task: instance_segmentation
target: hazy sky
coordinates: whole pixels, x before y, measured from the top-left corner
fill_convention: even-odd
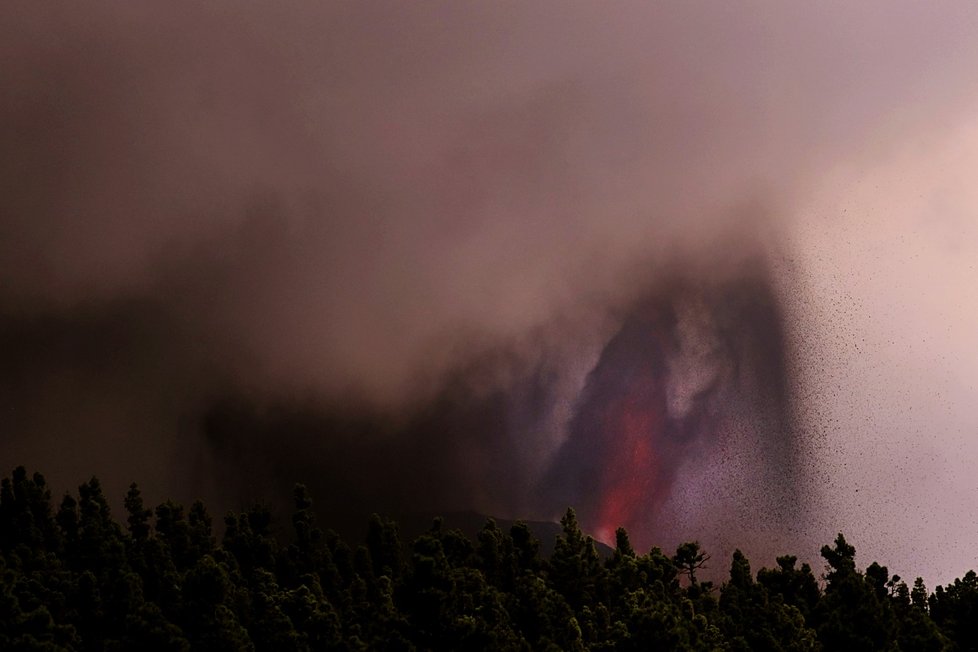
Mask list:
[[[293,3],[104,3],[55,8],[22,1],[0,8],[0,384],[0,461],[31,464],[67,486],[96,471],[117,494],[135,476],[159,494],[209,490],[210,461],[196,443],[199,415],[230,390],[276,400],[363,404],[391,416],[440,392],[448,373],[503,350],[517,363],[495,363],[474,393],[507,385],[513,370],[554,358],[553,392],[569,403],[627,310],[667,269],[684,268],[691,277],[720,275],[757,254],[770,261],[787,314],[816,495],[811,550],[844,529],[865,565],[875,557],[896,572],[945,581],[975,566],[978,435],[976,428],[978,197],[970,172],[978,167],[978,7],[970,2],[683,2]],[[523,450],[541,468],[562,438],[561,410]]]
[[[800,264],[808,271],[813,300],[809,315],[818,350],[832,352],[826,360],[810,359],[812,372],[808,382],[825,400],[818,409],[824,442],[826,514],[842,529],[866,541],[895,565],[925,568],[929,577],[949,578],[974,565],[978,525],[968,506],[978,495],[978,482],[972,468],[978,456],[978,374],[978,269],[978,195],[969,172],[978,168],[978,111],[949,123],[935,124],[926,136],[910,135],[890,148],[887,157],[869,162],[843,161],[822,178],[822,188],[797,210]]]

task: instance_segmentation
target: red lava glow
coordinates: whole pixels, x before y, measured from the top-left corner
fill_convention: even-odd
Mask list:
[[[596,477],[591,478],[592,495],[582,502],[589,506],[582,515],[585,523],[600,541],[613,544],[615,528],[622,527],[644,539],[669,495],[680,446],[669,440],[676,430],[670,422],[667,406],[668,367],[664,353],[670,344],[668,321],[654,314],[652,318],[636,319],[612,341],[589,379],[589,387],[579,413],[575,429],[578,436],[586,436],[591,442],[580,454],[595,456],[589,466]]]
[[[632,383],[628,392],[609,405],[603,419],[603,435],[606,439],[606,456],[602,471],[603,490],[599,500],[595,516],[596,524],[595,531],[598,538],[608,543],[613,543],[615,529],[622,526],[632,529],[657,512],[668,493],[668,487],[664,482],[662,465],[661,436],[665,428],[662,390],[656,387],[650,374],[644,374]]]
[[[653,302],[627,320],[618,333],[606,345],[595,368],[590,373],[570,425],[568,439],[556,463],[553,484],[577,511],[582,525],[599,540],[613,545],[615,529],[625,527],[635,544],[643,546],[666,537],[674,524],[667,521],[668,504],[681,469],[697,446],[717,431],[713,403],[722,382],[709,365],[696,369],[695,378],[709,378],[707,382],[686,383],[691,364],[715,365],[714,357],[701,361],[684,350],[683,325],[668,302]],[[678,404],[673,392],[683,399]]]

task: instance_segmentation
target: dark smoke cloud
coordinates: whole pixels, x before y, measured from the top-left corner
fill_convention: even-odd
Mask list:
[[[969,110],[975,7],[961,2],[937,12],[917,3],[621,3],[612,8],[589,3],[310,3],[279,7],[225,3],[148,5],[117,2],[66,8],[13,2],[0,13],[0,388],[0,460],[36,466],[67,486],[96,471],[116,496],[133,477],[146,483],[151,497],[204,495],[223,507],[306,480],[339,520],[363,509],[476,508],[499,514],[553,516],[569,501],[593,511],[575,451],[585,446],[587,423],[633,359],[648,361],[654,404],[703,414],[693,439],[653,481],[666,483],[659,512],[633,526],[736,532],[791,530],[808,512],[785,517],[770,501],[818,506],[818,495],[799,467],[801,426],[788,427],[800,381],[794,360],[817,301],[789,274],[798,245],[794,207],[817,191],[824,169],[887,158],[902,132],[925,137]],[[675,387],[707,383],[690,397]]]

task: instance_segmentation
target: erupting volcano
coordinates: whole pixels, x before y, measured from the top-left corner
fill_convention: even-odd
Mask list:
[[[643,543],[655,542],[672,529],[665,508],[683,471],[705,464],[745,422],[745,414],[758,446],[757,470],[768,479],[766,491],[775,496],[795,488],[798,474],[788,417],[790,399],[786,387],[785,338],[775,295],[763,278],[750,276],[711,285],[677,283],[639,303],[604,349],[579,398],[566,440],[546,482],[569,504],[576,505],[581,522],[601,540],[612,543],[616,527],[623,526]]]
[[[638,548],[696,539],[718,559],[736,547],[763,564],[792,549],[810,562],[837,532],[898,568],[950,579],[970,568],[978,541],[978,522],[964,517],[978,498],[978,345],[978,218],[977,3],[864,2],[473,2],[139,3],[112,0],[85,4],[4,3],[0,27],[0,359],[0,460],[46,473],[55,495],[97,474],[116,509],[137,478],[148,502],[205,500],[215,514],[263,500],[289,510],[294,482],[306,484],[324,523],[355,540],[370,512],[402,516],[460,512],[552,522],[573,506],[585,531],[608,541],[624,525]]]

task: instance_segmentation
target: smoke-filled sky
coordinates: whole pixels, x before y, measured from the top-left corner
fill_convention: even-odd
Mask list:
[[[969,173],[978,167],[978,7],[971,3],[874,2],[397,3],[97,3],[69,8],[14,1],[0,11],[0,463],[35,467],[66,488],[96,472],[117,496],[136,478],[152,497],[202,495],[222,506],[306,481],[324,504],[370,509],[475,509],[507,516],[553,517],[572,501],[599,536],[620,519],[646,544],[690,538],[762,553],[815,551],[842,529],[867,564],[876,558],[896,572],[944,582],[976,565],[978,339],[978,195]]]

